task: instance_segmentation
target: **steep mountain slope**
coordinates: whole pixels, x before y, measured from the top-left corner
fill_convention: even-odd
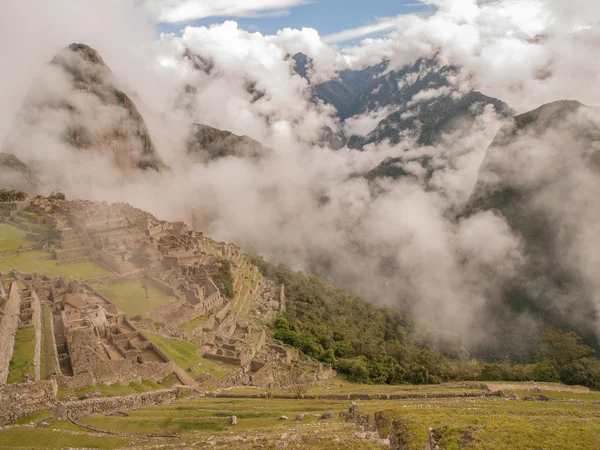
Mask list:
[[[597,200],[600,190],[600,116],[597,111],[572,101],[559,101],[515,117],[514,122],[500,131],[488,150],[480,170],[476,186],[463,214],[468,216],[480,211],[493,211],[505,218],[514,233],[522,239],[527,259],[520,273],[504,286],[504,301],[515,313],[528,314],[554,325],[571,327],[587,338],[588,343],[598,345],[595,338],[598,322],[597,297],[599,264],[596,256],[600,248],[597,236],[600,211]]]
[[[439,60],[419,58],[416,62],[401,69],[389,71],[386,63],[356,71],[345,71],[340,73],[338,78],[316,86],[313,94],[323,101],[336,107],[340,120],[345,121],[355,116],[370,115],[377,113],[381,116],[374,129],[363,135],[352,135],[352,127],[347,132],[347,142],[350,147],[359,149],[369,144],[382,142],[388,139],[393,146],[408,135],[414,135],[421,145],[430,145],[437,141],[442,133],[450,131],[462,121],[472,119],[487,105],[491,105],[499,115],[511,115],[510,108],[499,100],[474,91],[464,92],[457,81],[459,77],[457,68],[440,64]]]
[[[235,156],[251,158],[258,158],[268,155],[272,150],[265,147],[257,141],[247,136],[239,136],[227,131],[220,130],[206,125],[197,124],[193,124],[190,135],[187,142],[187,152],[196,159],[203,162],[228,156]]]
[[[12,154],[6,153],[0,153],[0,179],[2,184],[1,188],[6,189],[15,189],[25,191],[25,192],[32,193],[38,185],[38,181],[29,167]]]
[[[73,44],[56,55],[48,65],[44,67],[39,79],[31,89],[17,118],[13,133],[8,137],[6,145],[7,149],[31,162],[36,162],[40,155],[33,150],[24,148],[29,137],[43,135],[45,139],[51,139],[68,149],[108,156],[118,168],[126,172],[138,169],[160,171],[167,169],[154,144],[142,117],[130,97],[121,90],[118,82],[97,51],[84,44]]]

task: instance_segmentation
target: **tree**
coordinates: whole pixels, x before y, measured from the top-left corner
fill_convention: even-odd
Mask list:
[[[593,349],[582,343],[582,338],[574,332],[567,332],[549,327],[545,327],[540,336],[540,341],[544,350],[541,353],[542,358],[555,361],[559,366],[563,366],[579,360],[594,353]]]
[[[141,248],[139,248],[132,254],[128,261],[137,268],[142,270],[145,275],[152,261],[151,255],[147,252]]]

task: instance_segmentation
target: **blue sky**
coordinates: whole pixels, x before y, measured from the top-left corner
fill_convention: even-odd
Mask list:
[[[198,20],[168,24],[166,23],[159,24],[158,32],[172,32],[177,33],[186,26],[206,26],[228,20],[234,20],[239,23],[240,27],[250,31],[258,31],[264,34],[272,34],[285,27],[296,28],[308,27],[317,29],[322,37],[343,30],[359,27],[373,23],[379,18],[411,13],[425,12],[431,9],[424,6],[416,0],[317,0],[312,3],[296,6],[289,9],[285,15],[275,14],[262,17],[209,17]]]

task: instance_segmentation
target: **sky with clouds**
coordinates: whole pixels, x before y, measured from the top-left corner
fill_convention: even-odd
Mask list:
[[[158,28],[159,32],[178,33],[186,26],[207,26],[227,20],[234,20],[243,28],[249,31],[256,31],[266,34],[273,34],[284,28],[314,28],[323,36],[331,36],[332,41],[345,41],[354,39],[356,34],[369,35],[391,29],[391,19],[402,14],[426,14],[433,11],[434,7],[415,0],[375,0],[367,2],[360,0],[281,0],[209,1],[185,0],[159,1],[149,0],[147,6],[159,22]],[[354,33],[338,34],[347,30],[355,30]]]

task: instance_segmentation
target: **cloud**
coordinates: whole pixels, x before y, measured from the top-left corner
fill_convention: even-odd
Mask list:
[[[389,17],[379,18],[375,23],[355,28],[345,30],[324,36],[323,41],[330,44],[340,43],[356,39],[373,34],[387,31],[404,26],[416,20],[414,15],[401,15],[394,17]]]
[[[244,0],[243,2],[232,0],[145,0],[144,4],[148,11],[159,21],[165,23],[173,23],[191,21],[211,17],[245,17],[268,16],[287,14],[289,8],[307,4],[311,0]]]

